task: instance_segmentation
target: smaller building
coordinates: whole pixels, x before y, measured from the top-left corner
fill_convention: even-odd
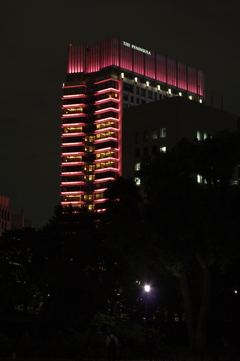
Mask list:
[[[134,177],[135,170],[139,170],[141,159],[145,156],[149,156],[160,151],[164,152],[173,147],[180,140],[185,137],[193,142],[194,139],[203,140],[208,136],[222,130],[236,131],[238,129],[237,116],[228,112],[178,96],[179,97],[168,98],[158,101],[125,109],[123,115],[122,144],[122,175],[125,177]],[[136,179],[136,183],[141,181]]]
[[[8,198],[0,195],[0,237],[1,237],[3,232],[11,229],[11,216],[10,199]]]
[[[12,229],[20,229],[32,227],[32,221],[28,219],[25,218],[24,214],[12,214],[11,230]]]

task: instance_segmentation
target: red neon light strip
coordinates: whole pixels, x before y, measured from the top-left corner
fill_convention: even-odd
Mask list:
[[[72,204],[79,205],[77,204],[82,205],[86,203],[83,201],[73,201],[71,202],[61,202],[61,205],[68,205]]]
[[[70,147],[75,145],[84,146],[84,143],[82,142],[77,142],[73,143],[62,143],[61,147]]]
[[[107,188],[101,188],[103,189],[98,189],[94,190],[94,193],[101,193],[107,190]]]
[[[70,175],[68,176],[75,175],[83,175],[83,172],[81,171],[77,172],[63,172],[62,171],[61,176],[65,176]]]
[[[97,129],[94,133],[96,134],[105,132],[110,131],[119,132],[119,129],[118,128],[108,127],[106,128],[102,128],[98,130]]]
[[[96,210],[97,213],[101,213],[106,211],[106,207],[105,209]]]
[[[67,124],[62,124],[61,128],[63,128],[68,127],[66,128],[71,127],[86,126],[86,123],[71,123]]]
[[[94,113],[95,115],[98,114],[112,111],[117,112],[121,111],[120,110],[116,108],[110,107],[102,109],[99,110],[96,110]]]
[[[60,196],[61,195],[82,195],[87,193],[83,191],[70,191],[68,192],[61,192]]]
[[[64,95],[62,96],[62,100],[67,99],[83,98],[86,98],[86,95],[84,94],[72,94],[70,95]]]
[[[102,173],[110,171],[117,172],[119,172],[119,169],[117,168],[110,167],[106,168],[98,169],[94,170],[94,173]]]
[[[120,119],[115,118],[111,117],[106,117],[108,118],[105,118],[98,120],[95,121],[94,124],[98,124],[107,122],[111,121],[116,122],[120,122]]]
[[[95,105],[109,102],[111,101],[116,102],[120,102],[120,100],[116,98],[115,98],[110,97],[106,98],[100,100],[96,100],[94,103]]]
[[[113,140],[113,141],[117,142],[119,140],[117,138],[109,137],[100,139],[94,141],[94,144],[100,143]]]
[[[108,200],[107,198],[103,198],[103,199],[94,200],[93,204],[94,202],[94,204],[98,203],[102,203]]]
[[[99,94],[108,93],[106,92],[111,92],[111,91],[119,93],[121,91],[119,90],[111,87],[109,88],[103,89],[98,91],[94,94],[95,96]]]
[[[75,133],[64,133],[60,136],[63,138],[70,138],[76,136],[84,136],[87,134],[83,132],[77,132]]]
[[[70,185],[68,186],[77,185],[85,185],[86,182],[80,181],[76,181],[74,182],[63,182],[62,181],[61,186],[67,186]]]
[[[87,115],[84,113],[75,113],[73,114],[64,114],[63,113],[62,118],[69,117],[81,117],[82,116],[83,117]]]
[[[66,166],[71,166],[80,165],[84,165],[87,163],[85,162],[66,162],[64,163],[63,164],[62,162],[61,167]]]
[[[115,82],[119,83],[119,81],[115,79],[111,78],[107,78],[109,79],[105,79],[94,83],[94,84],[98,84],[109,81],[113,80]]]
[[[116,179],[112,177],[105,177],[107,178],[103,178],[96,180],[93,181],[94,184],[99,183],[101,183],[111,181],[115,181]]]
[[[72,104],[62,105],[62,109],[67,108],[73,108],[82,107],[86,107],[86,104],[82,103],[78,103],[80,104]]]

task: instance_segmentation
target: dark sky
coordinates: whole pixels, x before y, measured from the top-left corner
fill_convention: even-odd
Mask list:
[[[240,33],[239,17],[240,9],[240,0],[205,0],[199,1],[181,0],[147,0],[121,0],[117,1],[101,0],[2,0],[0,6],[1,47],[0,56],[1,67],[0,164],[0,194],[10,197],[13,213],[20,213],[22,209],[25,216],[33,221],[33,225],[38,228],[43,226],[53,214],[54,206],[59,203],[59,197],[61,102],[61,86],[65,79],[67,44],[94,43],[114,35],[139,46],[199,68],[205,72],[207,104],[210,104],[211,90],[214,94],[214,106],[220,108],[222,93],[224,101],[224,110],[240,115],[240,49],[239,45]]]

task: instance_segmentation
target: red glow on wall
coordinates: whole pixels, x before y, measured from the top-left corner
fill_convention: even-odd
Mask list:
[[[204,96],[204,77],[203,72],[188,66],[187,73],[187,77],[185,77],[186,71],[182,65],[176,61],[155,53],[156,52],[144,53],[135,49],[130,46],[125,46],[123,42],[117,38],[112,38],[102,41],[101,43],[88,46],[83,45],[73,46],[69,47],[67,72],[70,73],[79,73],[77,72],[89,73],[98,71],[103,68],[114,65],[128,71],[132,71],[136,73],[161,82]],[[103,92],[101,91],[96,93],[99,94]],[[112,91],[116,91],[114,88]]]

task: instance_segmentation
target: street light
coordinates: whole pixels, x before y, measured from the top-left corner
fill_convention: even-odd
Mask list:
[[[144,288],[145,292],[148,292],[146,293],[150,292],[150,285],[145,285]]]

